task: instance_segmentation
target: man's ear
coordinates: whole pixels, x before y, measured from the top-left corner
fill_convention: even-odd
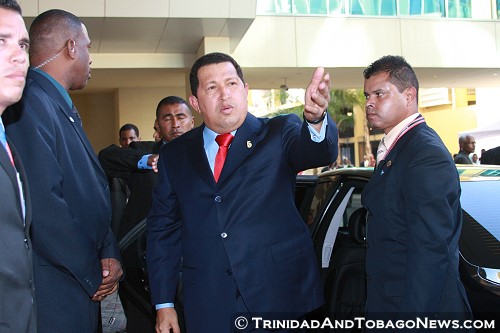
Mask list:
[[[71,39],[67,41],[66,46],[67,53],[69,57],[73,59],[74,58],[76,57],[76,44],[75,40]]]
[[[418,93],[415,87],[411,87],[406,89],[406,95],[407,103],[408,105],[412,103],[416,102]]]
[[[201,114],[201,110],[200,112],[198,101],[197,98],[193,95],[192,94],[189,98],[190,105],[191,105],[193,109],[194,109],[199,113]]]

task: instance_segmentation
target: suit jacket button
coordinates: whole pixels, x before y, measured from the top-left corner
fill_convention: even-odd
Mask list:
[[[228,237],[227,233],[223,232],[221,235],[222,238],[224,239]]]
[[[215,199],[216,202],[220,203],[222,201],[221,196],[216,196]]]

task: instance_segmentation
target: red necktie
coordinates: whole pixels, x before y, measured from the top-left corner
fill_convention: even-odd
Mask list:
[[[226,134],[221,134],[216,137],[215,140],[219,146],[219,148],[215,159],[214,170],[214,176],[216,183],[218,180],[221,172],[227,155],[228,149],[229,146],[234,136],[230,133],[224,133]]]
[[[12,165],[15,169],[15,166],[12,154],[9,146],[7,142],[6,141],[6,145],[5,147],[10,159]]]

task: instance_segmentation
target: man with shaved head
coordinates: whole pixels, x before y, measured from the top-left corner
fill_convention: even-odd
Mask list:
[[[49,10],[39,15],[33,22],[30,29],[31,46],[29,54],[31,63],[22,100],[16,106],[9,119],[7,130],[25,163],[32,196],[32,233],[34,256],[35,293],[37,306],[38,332],[56,333],[61,332],[96,332],[98,327],[99,301],[116,290],[122,273],[116,241],[110,229],[111,211],[108,182],[83,129],[80,117],[67,91],[84,89],[90,76],[91,59],[89,52],[91,42],[85,26],[77,16],[62,10]]]
[[[459,145],[460,149],[458,153],[454,158],[455,165],[456,164],[473,164],[471,159],[470,159],[469,155],[475,151],[475,146],[476,142],[474,137],[470,135],[462,135],[459,139]]]

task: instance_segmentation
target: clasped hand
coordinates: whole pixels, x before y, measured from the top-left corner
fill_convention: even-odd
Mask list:
[[[117,259],[111,258],[107,258],[105,259],[101,259],[102,271],[103,279],[101,284],[99,288],[92,298],[93,301],[99,302],[103,300],[107,296],[115,292],[118,288],[118,284],[123,274],[123,271],[120,263]]]

